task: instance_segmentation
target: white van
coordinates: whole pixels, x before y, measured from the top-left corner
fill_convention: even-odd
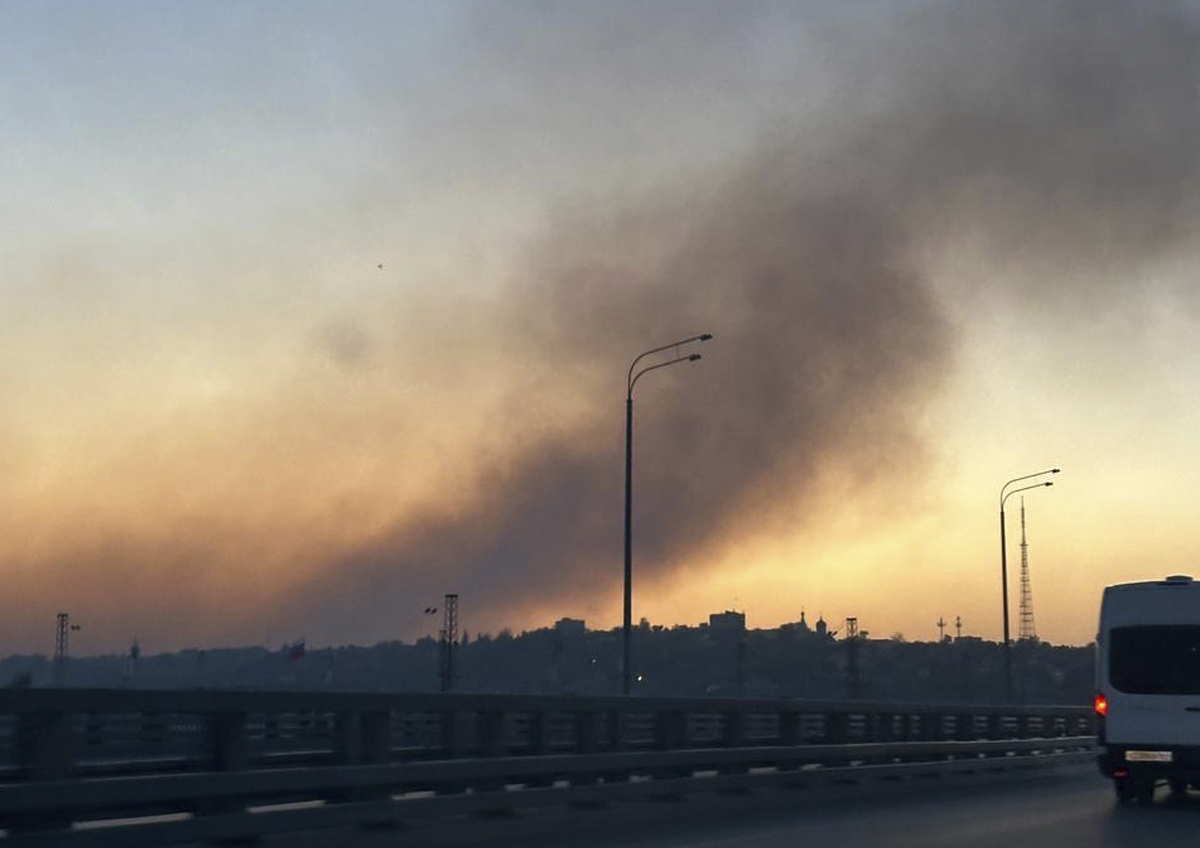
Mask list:
[[[1200,585],[1189,576],[1177,575],[1158,581],[1107,586],[1103,595],[1097,644],[1095,709],[1099,718],[1097,758],[1101,772],[1113,779],[1119,800],[1152,800],[1156,784],[1165,780],[1176,794],[1184,792],[1189,785],[1200,786]]]

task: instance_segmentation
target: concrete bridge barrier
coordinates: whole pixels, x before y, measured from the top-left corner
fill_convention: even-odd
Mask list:
[[[1093,715],[1087,707],[946,705],[804,700],[290,692],[30,689],[0,692],[0,846],[163,846],[183,842],[240,840],[271,833],[395,823],[411,818],[552,805],[593,804],[657,796],[778,786],[817,791],[925,778],[1022,774],[1089,759],[1094,745]]]

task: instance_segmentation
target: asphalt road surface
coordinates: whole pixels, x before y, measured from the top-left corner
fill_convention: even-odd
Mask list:
[[[469,845],[502,848],[705,848],[799,848],[803,846],[860,846],[866,848],[1063,848],[1082,845],[1088,848],[1200,846],[1200,792],[1175,800],[1161,787],[1153,806],[1118,806],[1110,784],[1088,766],[1061,770],[1053,776],[989,786],[946,787],[918,792],[875,793],[867,799],[832,799],[772,790],[743,795],[697,795],[681,800],[616,804],[596,809],[525,812],[509,817],[425,821],[394,831],[288,840],[290,844],[312,848],[464,848]]]

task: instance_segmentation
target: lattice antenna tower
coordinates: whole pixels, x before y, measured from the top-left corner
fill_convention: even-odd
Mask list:
[[[53,677],[55,685],[61,685],[65,677],[66,664],[69,654],[69,633],[80,629],[79,625],[70,625],[68,613],[57,613],[56,621],[55,651],[53,665]]]
[[[69,613],[58,613],[56,619],[55,651],[53,665],[53,676],[55,684],[61,684],[64,674],[66,658],[68,654],[69,642]]]
[[[1028,558],[1028,548],[1026,532],[1025,507],[1022,497],[1021,506],[1021,532],[1022,530],[1019,623],[1018,640],[1037,640],[1034,618],[1032,596]]]
[[[458,594],[447,594],[444,598],[444,616],[442,632],[441,681],[441,691],[448,692],[453,690],[455,678],[455,653],[458,636]]]

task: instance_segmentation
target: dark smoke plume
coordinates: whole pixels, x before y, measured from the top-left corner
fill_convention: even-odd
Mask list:
[[[1028,294],[1091,308],[1097,285],[1119,294],[1120,275],[1152,260],[1193,228],[1198,169],[1200,31],[1191,8],[1177,3],[1065,0],[1037,3],[973,2],[918,4],[911,14],[861,10],[817,21],[834,51],[867,58],[844,62],[844,89],[829,103],[826,125],[767,115],[762,143],[718,172],[628,205],[566,211],[530,249],[530,273],[501,312],[499,335],[532,360],[555,360],[561,377],[524,399],[505,428],[534,433],[501,458],[483,457],[477,497],[451,512],[407,515],[388,532],[327,568],[328,582],[297,601],[318,621],[387,620],[399,597],[429,599],[447,591],[468,592],[474,619],[490,626],[513,620],[513,609],[594,591],[614,598],[620,575],[623,370],[634,353],[703,330],[717,334],[700,363],[656,373],[638,388],[636,447],[636,549],[642,580],[701,569],[736,533],[785,519],[794,528],[823,503],[819,484],[833,477],[869,490],[918,467],[927,454],[916,421],[953,366],[954,333],[925,267],[927,258],[963,239],[980,246]],[[586,52],[591,16],[537,7],[539,30]],[[587,56],[593,73],[621,66],[625,41],[642,51],[646,37],[632,26],[614,37],[614,12],[599,55]],[[566,428],[540,425],[556,390],[592,398]],[[720,4],[706,14],[739,19],[767,7]],[[872,25],[887,35],[862,35]]]

